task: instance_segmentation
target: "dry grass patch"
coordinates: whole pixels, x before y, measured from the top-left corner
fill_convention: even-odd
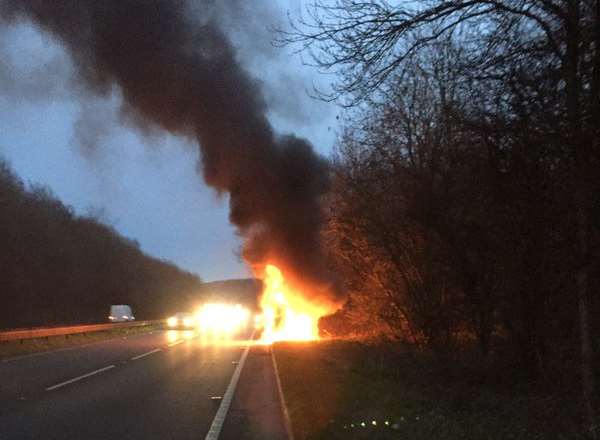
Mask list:
[[[420,353],[409,350],[399,351],[392,356],[382,356],[379,348],[348,341],[320,341],[307,343],[279,343],[274,346],[280,377],[296,440],[375,439],[389,439],[434,440],[567,439],[584,438],[576,432],[578,424],[574,417],[569,396],[554,396],[516,386],[512,387],[505,384],[493,386],[465,370],[455,369]]]

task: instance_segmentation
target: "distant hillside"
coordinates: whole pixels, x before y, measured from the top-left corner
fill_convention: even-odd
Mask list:
[[[258,309],[258,301],[262,288],[262,281],[255,279],[234,279],[230,280],[226,280],[203,283],[200,288],[197,295],[194,295],[194,299],[198,302],[208,301],[240,303],[252,309]]]
[[[124,237],[112,228],[91,217],[79,216],[61,202],[45,187],[26,186],[12,171],[6,162],[0,161],[0,328],[7,328],[106,321],[110,304],[130,304],[137,319],[162,318],[183,307],[192,291],[196,292],[201,284],[200,278],[169,263],[144,254],[136,242]]]

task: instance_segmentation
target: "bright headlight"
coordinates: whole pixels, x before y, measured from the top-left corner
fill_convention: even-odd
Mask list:
[[[202,331],[207,331],[218,334],[234,333],[244,327],[247,323],[249,318],[250,312],[240,304],[233,305],[218,303],[206,303],[196,314],[197,320],[199,327]]]
[[[184,326],[189,327],[191,327],[193,324],[193,320],[190,318],[184,318],[183,322]]]
[[[171,317],[167,319],[167,324],[169,327],[173,327],[177,326],[177,318],[175,317]]]

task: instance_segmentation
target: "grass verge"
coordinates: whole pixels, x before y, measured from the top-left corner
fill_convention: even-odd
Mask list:
[[[572,395],[557,396],[507,381],[500,383],[495,379],[492,384],[463,369],[462,373],[427,356],[407,349],[395,355],[392,360],[381,356],[377,348],[348,341],[319,341],[307,343],[277,343],[274,348],[283,390],[290,415],[295,440],[344,439],[478,440],[483,439],[566,439],[585,438],[577,433],[577,410],[573,411]]]
[[[129,327],[119,328],[103,331],[70,335],[66,336],[54,336],[47,338],[39,338],[20,341],[12,341],[0,342],[0,360],[16,357],[38,352],[50,351],[67,347],[83,345],[110,339],[146,333],[156,329],[156,326],[151,325],[149,326]]]

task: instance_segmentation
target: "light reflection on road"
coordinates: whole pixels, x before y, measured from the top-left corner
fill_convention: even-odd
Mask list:
[[[248,335],[236,335],[226,332],[206,332],[195,330],[166,330],[166,336],[167,342],[170,344],[180,341],[185,340],[187,341],[194,340],[198,341],[201,345],[209,345],[227,347],[245,346],[251,344],[255,344],[260,341],[249,340],[240,336],[246,336]]]

